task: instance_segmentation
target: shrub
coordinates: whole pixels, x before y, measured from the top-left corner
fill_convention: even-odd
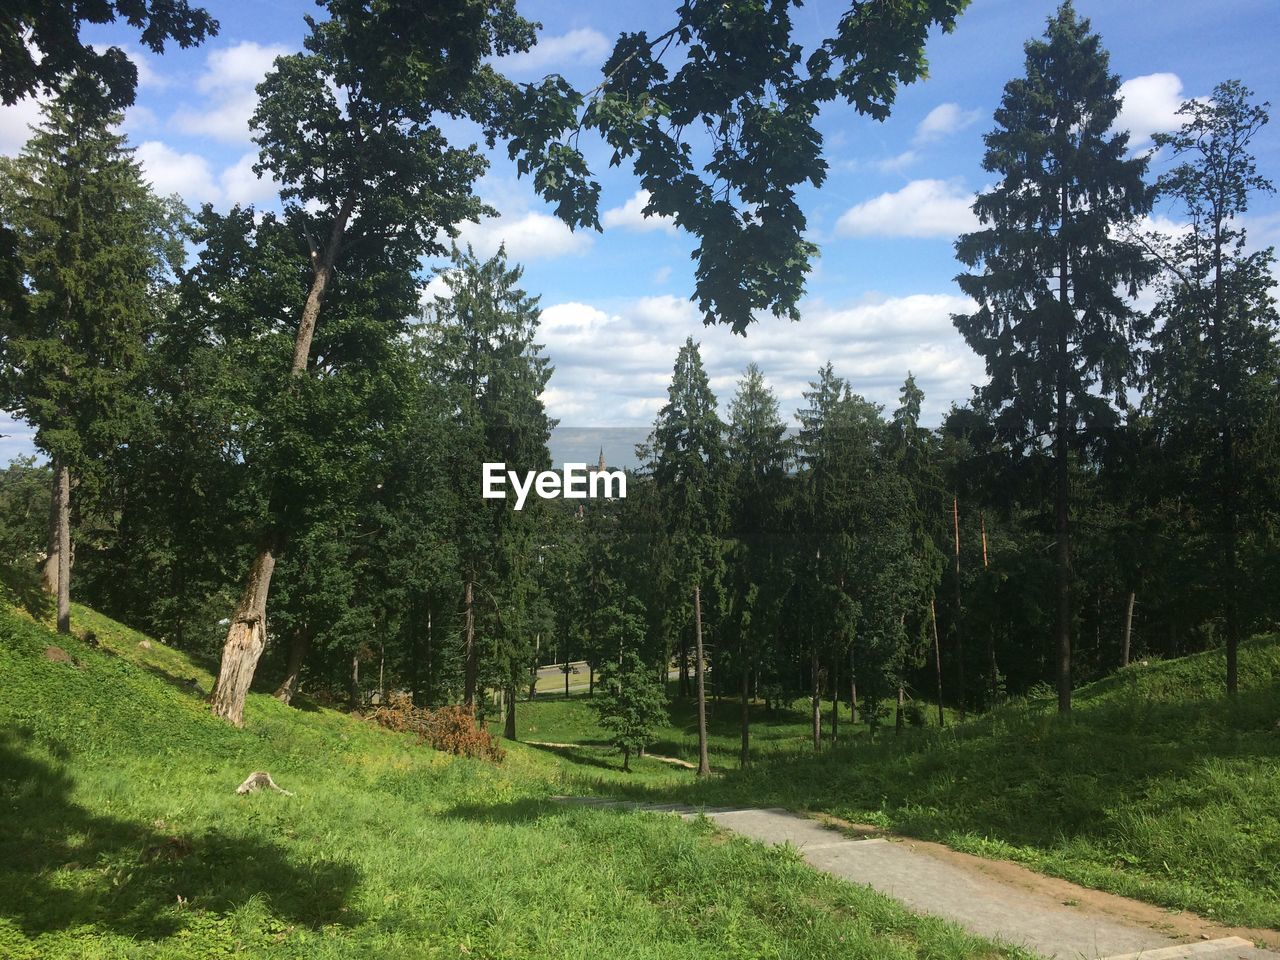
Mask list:
[[[477,724],[473,708],[461,706],[447,706],[434,709],[415,707],[408,693],[390,695],[388,704],[379,707],[369,715],[369,719],[393,731],[417,733],[419,742],[426,742],[435,749],[470,758],[501,762],[506,753],[484,727]]]

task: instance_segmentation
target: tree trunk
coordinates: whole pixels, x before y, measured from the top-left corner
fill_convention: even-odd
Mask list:
[[[624,760],[623,767],[623,772],[630,772],[629,759],[630,752],[629,747],[624,746],[623,749]]]
[[[473,580],[467,579],[464,589],[464,654],[465,658],[464,697],[464,704],[474,711],[476,703],[478,676],[478,657],[474,636]]]
[[[594,665],[592,661],[587,661],[589,673],[589,689],[588,693],[589,697],[594,697]]]
[[[850,686],[851,722],[855,724],[858,722],[858,706],[856,680],[855,653],[852,642],[849,649]]]
[[[966,695],[965,672],[965,663],[961,625],[962,615],[962,594],[960,556],[960,534],[958,516],[958,495],[953,500],[955,605],[955,617],[954,628],[957,671],[957,708],[960,721],[965,719],[965,699]]]
[[[686,698],[690,697],[690,684],[689,667],[688,646],[687,639],[681,629],[680,652],[680,670],[679,691],[681,697]]]
[[[943,681],[940,654],[940,647],[936,616],[936,601],[931,598],[931,622],[932,626],[937,696],[937,708],[939,727],[945,726],[943,704]]]
[[[839,678],[838,671],[839,661],[838,657],[833,657],[831,697],[831,742],[834,746],[838,740],[838,729],[839,723],[838,710]]]
[[[291,639],[290,647],[285,677],[275,692],[275,697],[287,705],[291,703],[292,698],[298,691],[301,669],[309,649],[312,637],[312,628],[305,624],[296,631]]]
[[[360,703],[359,652],[358,650],[352,654],[351,671],[349,677],[349,709],[354,712],[359,709]]]
[[[707,737],[704,660],[700,596],[700,584],[695,584],[694,589],[696,660],[695,664],[697,688],[698,712],[699,760],[697,775],[703,777],[710,774]]]
[[[1226,307],[1223,280],[1223,225],[1221,217],[1216,217],[1214,224],[1214,304],[1212,334],[1218,389],[1217,395],[1221,458],[1220,468],[1221,482],[1219,497],[1221,518],[1224,577],[1223,603],[1226,655],[1226,692],[1232,697],[1238,692],[1238,649],[1241,632],[1238,603],[1239,574],[1238,567],[1238,490],[1234,464],[1234,440],[1228,393],[1225,336]]]
[[[995,705],[999,698],[999,675],[993,625],[988,623],[986,642],[986,648],[991,687],[991,705]],[[984,571],[988,570],[988,549],[985,525],[985,514],[980,512],[980,518],[983,564]]]
[[[1071,311],[1068,281],[1070,266],[1069,251],[1064,241],[1060,252],[1059,275],[1060,318],[1057,342],[1056,399],[1054,441],[1056,548],[1055,550],[1056,596],[1055,630],[1057,645],[1057,679],[1059,712],[1064,714],[1070,712],[1072,699],[1070,622],[1071,612],[1069,526],[1068,414],[1067,389],[1068,340]],[[1069,197],[1064,187],[1061,193],[1061,229],[1067,228],[1069,216]]]
[[[212,712],[238,727],[242,726],[244,705],[257,665],[266,643],[266,607],[271,579],[276,561],[276,538],[268,537],[260,546],[252,564],[247,582],[232,616],[223,651],[219,674],[210,698]]]
[[[1132,621],[1136,595],[1135,590],[1128,593],[1122,637],[1121,668],[1129,666]]]
[[[260,548],[252,564],[245,590],[233,613],[224,645],[218,680],[210,697],[212,712],[238,726],[243,725],[243,705],[266,640],[266,615],[271,577],[277,557],[284,545],[284,535],[272,533]],[[322,251],[308,235],[311,257],[312,279],[299,322],[290,369],[291,377],[302,377],[307,369],[311,344],[326,290],[342,245],[348,220],[357,199],[353,194],[345,198],[331,227],[329,239]]]
[[[903,731],[905,722],[904,709],[904,686],[900,678],[898,685],[897,692],[897,699],[895,717],[895,734],[899,734]]]
[[[740,768],[748,767],[749,759],[749,669],[744,650],[740,652],[742,662],[741,667],[740,712],[741,735],[740,758]]]
[[[52,597],[58,597],[58,568],[60,548],[60,539],[59,510],[61,469],[56,456],[53,461],[53,471],[51,475],[47,532],[47,548],[46,557],[41,567],[41,572],[43,589]]]
[[[504,738],[510,741],[517,740],[516,713],[517,670],[513,670],[506,694],[504,733]]]
[[[57,631],[62,634],[70,634],[70,570],[71,562],[70,499],[70,467],[64,462],[60,462],[57,469],[57,521],[58,525],[57,586]]]
[[[820,750],[821,744],[821,677],[818,651],[815,644],[811,652],[811,719],[813,748],[816,752]]]

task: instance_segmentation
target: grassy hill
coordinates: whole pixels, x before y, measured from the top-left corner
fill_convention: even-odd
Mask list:
[[[59,636],[19,614],[0,608],[0,956],[7,958],[204,958],[237,955],[310,958],[570,958],[821,957],[934,958],[1018,956],[963,934],[943,922],[914,917],[883,897],[812,872],[794,855],[718,834],[708,823],[561,806],[549,799],[554,792],[611,788],[625,778],[603,765],[578,767],[548,752],[516,745],[501,766],[453,758],[331,710],[292,710],[263,695],[252,695],[243,732],[210,717],[203,702],[211,677],[180,654],[81,607],[74,610],[76,628],[93,630],[98,645]],[[249,772],[263,769],[296,795],[233,793]]]
[[[701,784],[633,784],[626,792],[654,799],[785,807],[814,811],[943,842],[972,853],[1016,860],[1081,884],[1200,913],[1222,922],[1280,928],[1280,641],[1260,636],[1241,649],[1241,693],[1232,701],[1222,694],[1223,655],[1209,653],[1163,662],[1139,663],[1078,691],[1071,718],[1058,718],[1052,697],[1022,699],[964,724],[909,730],[900,737],[883,730],[872,743],[864,729],[816,757],[810,751],[766,752],[752,768]]]

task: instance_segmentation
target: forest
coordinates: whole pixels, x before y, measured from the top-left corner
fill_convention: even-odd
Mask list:
[[[790,323],[802,357],[820,247],[808,203],[845,159],[820,122],[824,108],[888,123],[904,91],[928,80],[927,46],[966,26],[970,0],[877,0],[811,9],[794,0],[684,0],[605,45],[596,86],[512,78],[503,65],[536,49],[540,27],[509,0],[318,0],[254,90],[252,172],[273,191],[267,201],[193,205],[156,187],[126,121],[150,70],[91,31],[111,24],[155,57],[212,42],[220,22],[186,0],[20,0],[0,21],[0,104],[39,103],[22,149],[0,159],[0,410],[29,429],[30,448],[0,472],[0,956],[99,957],[869,958],[1264,957],[1280,942],[1280,645],[1280,323],[1275,252],[1253,213],[1270,201],[1269,102],[1227,69],[1206,96],[1179,95],[1172,125],[1137,143],[1120,121],[1126,98],[1102,37],[1069,0],[1052,9],[981,127],[983,187],[964,201],[967,229],[954,234],[955,333],[981,364],[983,378],[933,418],[920,366],[893,371],[896,401],[833,358],[811,369],[804,392],[782,392],[767,348],[730,379],[713,375],[707,330],[753,339],[766,319]],[[609,430],[586,465],[555,460],[557,358],[528,261],[468,242],[466,227],[496,217],[483,178],[505,164],[568,231],[602,231],[600,156],[641,186],[642,215],[690,243],[692,326],[664,345],[663,399],[638,445]]]

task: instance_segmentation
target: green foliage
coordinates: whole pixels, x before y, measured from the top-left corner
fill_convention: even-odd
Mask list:
[[[642,621],[634,615],[614,608],[609,613],[615,620],[613,630],[620,648],[615,658],[611,656],[602,659],[597,691],[592,704],[597,713],[600,725],[608,734],[611,743],[623,752],[623,769],[630,771],[630,754],[640,752],[652,741],[656,728],[666,720],[666,704],[665,685],[652,665],[644,662],[634,648],[642,636]]]

